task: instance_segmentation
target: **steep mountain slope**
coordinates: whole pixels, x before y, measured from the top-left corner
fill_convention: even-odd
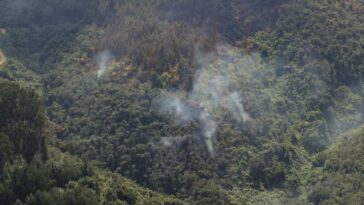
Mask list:
[[[309,200],[315,204],[359,204],[363,202],[363,191],[362,183],[364,180],[364,166],[363,162],[364,152],[364,127],[362,126],[359,128],[345,133],[339,138],[337,142],[332,145],[325,151],[317,155],[314,163],[315,167],[312,172],[312,176],[309,183],[312,187],[309,197]]]
[[[34,89],[42,98],[49,121],[58,125],[57,142],[52,145],[87,162],[94,161],[98,168],[116,172],[156,191],[174,195],[196,204],[328,204],[332,203],[343,204],[351,199],[360,201],[360,190],[352,190],[345,177],[338,180],[337,189],[325,186],[333,183],[329,178],[347,174],[350,179],[361,181],[360,170],[348,173],[335,166],[352,159],[354,153],[348,152],[343,144],[337,148],[331,145],[341,133],[363,124],[363,106],[364,6],[360,0],[343,1],[285,0],[280,1],[264,0],[255,1],[235,0],[122,1],[94,0],[89,3],[51,0],[44,1],[44,12],[37,12],[42,0],[32,0],[24,9],[25,17],[18,20],[9,16],[19,16],[19,12],[4,11],[0,13],[9,17],[0,19],[0,27],[6,27],[7,32],[0,36],[0,45],[7,57],[7,63],[1,66],[0,77]],[[98,203],[105,204],[112,200],[123,200],[128,204],[144,203],[143,193],[150,192],[136,188],[136,194],[124,187],[133,186],[116,174],[100,171],[100,173],[78,178],[62,189],[86,189],[87,194],[97,192]],[[106,191],[108,185],[117,187],[125,182],[119,189],[127,191],[122,193]],[[20,8],[9,1],[2,1],[0,8]],[[52,160],[56,161],[64,155],[58,152]],[[340,157],[331,165],[331,155]],[[158,200],[163,195],[156,194],[156,204],[163,203]],[[360,168],[358,159],[353,166]]]
[[[185,203],[172,197],[168,197],[140,187],[134,183],[116,174],[98,170],[92,165],[84,162],[78,158],[61,152],[56,148],[49,144],[46,145],[46,140],[56,142],[52,135],[55,130],[54,125],[50,124],[46,119],[38,98],[35,92],[22,88],[18,84],[7,81],[0,80],[0,113],[2,117],[0,123],[0,204],[35,204],[39,205],[60,204],[162,204],[185,204]]]

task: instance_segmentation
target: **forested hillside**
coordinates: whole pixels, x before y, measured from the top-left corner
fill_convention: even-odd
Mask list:
[[[166,205],[189,204],[205,205],[224,204],[242,205],[289,204],[362,204],[364,200],[362,187],[363,179],[364,49],[364,2],[357,0],[167,0],[0,0],[0,204],[162,204]]]

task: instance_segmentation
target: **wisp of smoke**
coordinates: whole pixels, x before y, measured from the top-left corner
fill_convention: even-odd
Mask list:
[[[215,134],[216,130],[216,126],[217,126],[215,121],[208,111],[206,109],[201,113],[200,118],[200,120],[202,124],[203,128],[203,133],[205,138],[204,140],[206,144],[207,150],[209,153],[212,158],[215,154],[215,153],[213,145],[213,138]]]
[[[108,70],[108,68],[110,64],[114,59],[113,55],[112,54],[109,50],[105,50],[97,54],[96,59],[98,66],[97,77],[98,79],[102,77]]]
[[[159,110],[162,114],[167,115],[172,115],[174,120],[179,124],[192,121],[193,119],[193,115],[192,117],[193,112],[192,109],[186,102],[183,98],[181,93],[164,93],[164,94],[160,96],[164,96],[161,99],[160,103],[159,101]]]
[[[244,111],[243,105],[241,102],[242,100],[240,95],[236,92],[233,93],[228,96],[227,104],[228,103],[229,103],[228,107],[236,120],[244,123],[250,119],[250,118],[249,114]]]
[[[182,91],[172,92],[165,92],[158,98],[160,113],[167,116],[172,117],[174,121],[182,125],[187,122],[196,121],[200,126],[200,132],[205,143],[207,150],[212,158],[216,155],[213,144],[214,138],[219,122],[218,120],[222,113],[226,111],[230,112],[232,117],[239,123],[244,123],[251,118],[244,108],[242,102],[242,98],[239,91],[239,87],[235,86],[236,76],[240,76],[247,72],[244,67],[228,66],[236,63],[237,59],[246,59],[248,64],[252,59],[248,58],[244,58],[228,47],[220,50],[229,52],[219,53],[211,59],[211,54],[206,54],[209,56],[201,56],[201,67],[193,82],[193,89],[185,95]]]
[[[162,137],[161,140],[162,144],[167,147],[176,146],[178,147],[179,146],[187,139],[187,136],[178,136],[174,137]]]

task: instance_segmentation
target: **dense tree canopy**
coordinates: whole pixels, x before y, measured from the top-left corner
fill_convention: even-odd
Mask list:
[[[257,0],[151,0],[80,0],[2,0],[0,4],[0,50],[6,60],[0,66],[0,204],[75,204],[235,204],[353,204],[362,202],[362,128],[364,109],[363,77],[364,35],[364,6],[361,0]]]

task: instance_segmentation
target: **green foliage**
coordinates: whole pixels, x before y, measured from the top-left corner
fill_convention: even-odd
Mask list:
[[[362,61],[363,47],[363,36],[359,34],[363,32],[363,23],[360,19],[362,18],[363,8],[362,2],[358,1],[344,1],[340,0],[332,1],[323,1],[319,2],[308,0],[306,1],[294,2],[289,5],[277,23],[275,30],[268,35],[269,37],[259,41],[257,45],[261,51],[268,53],[271,49],[278,55],[287,61],[292,62],[301,67],[306,67],[314,62],[319,64],[314,71],[318,77],[330,86],[347,85],[351,85],[359,82],[363,74]]]
[[[37,160],[33,160],[34,155],[39,152],[46,157],[44,129],[46,122],[38,97],[34,91],[24,89],[15,83],[4,80],[2,80],[0,84],[1,93],[0,94],[1,115],[0,126],[2,132],[0,132],[0,156],[1,168],[5,167],[0,176],[0,203],[5,205],[8,204],[25,204],[64,205],[101,204],[101,201],[106,201],[111,204],[119,202],[123,204],[147,204],[151,201],[156,204],[160,204],[164,201],[173,204],[183,204],[178,201],[141,188],[125,179],[115,174],[110,174],[97,171],[93,172],[82,160],[60,152],[56,149],[52,148],[48,160],[45,162]],[[110,196],[116,196],[116,198],[110,198]],[[27,162],[23,161],[22,156]]]
[[[150,80],[157,85],[163,84],[163,82],[156,82],[160,75],[165,75],[172,74],[173,76],[167,81],[171,86],[183,85],[189,88],[195,67],[195,52],[197,48],[208,46],[208,40],[202,32],[196,32],[185,25],[181,23],[162,21],[156,14],[155,8],[151,6],[147,3],[142,5],[138,4],[130,4],[118,7],[115,16],[109,22],[106,28],[104,36],[100,43],[102,49],[109,49],[119,58],[125,58],[138,68],[137,78],[143,80]]]
[[[12,174],[11,175],[11,185],[15,195],[19,198],[23,200],[28,194],[33,193],[34,193],[39,190],[42,191],[42,190],[46,190],[50,187],[51,183],[51,180],[49,179],[49,175],[48,171],[46,167],[43,163],[39,162],[34,162],[28,166],[22,167],[16,167]]]
[[[0,35],[0,45],[7,58],[7,63],[1,66],[0,82],[0,167],[3,171],[0,178],[0,204],[170,204],[179,205],[185,202],[140,187],[117,174],[98,170],[107,169],[123,175],[148,188],[187,199],[190,204],[303,204],[310,202],[317,204],[333,204],[358,203],[362,201],[362,132],[351,133],[338,144],[331,145],[337,134],[363,124],[363,34],[363,4],[357,0],[314,1],[264,0],[255,1],[189,0],[168,1],[164,0],[146,1],[64,1],[16,0],[27,5],[20,11],[8,0],[0,2],[0,26],[6,26],[7,32]],[[242,104],[251,117],[243,124],[239,124],[223,109],[216,111],[218,125],[214,145],[217,155],[212,159],[206,151],[198,121],[179,125],[156,111],[155,100],[166,89],[179,88],[183,94],[191,91],[193,79],[200,73],[201,69],[209,70],[209,77],[226,72],[232,76],[229,88],[242,91]],[[104,49],[110,50],[115,56],[107,75],[97,80],[95,56]],[[183,136],[184,140],[172,146],[163,145],[163,138]],[[56,132],[58,139],[53,139],[47,155],[44,137]],[[41,154],[47,161],[32,160],[37,154]],[[41,108],[41,99],[45,106],[49,124]],[[222,41],[230,42],[235,46],[218,46]],[[37,89],[31,91],[23,87]]]
[[[70,181],[76,180],[88,174],[86,165],[85,165],[83,161],[78,158],[72,156],[67,154],[60,153],[53,149],[51,153],[50,151],[50,158],[52,159],[47,161],[47,166],[50,172],[50,177],[55,180],[57,186],[62,187],[63,187]]]
[[[33,91],[25,89],[14,83],[8,81],[0,80],[0,131],[9,137],[14,150],[14,154],[21,154],[29,163],[35,155],[39,152],[44,160],[46,157],[45,138],[43,134],[45,123],[46,122],[44,113],[43,113],[38,95]]]
[[[7,59],[7,61],[5,65],[1,67],[0,73],[0,77],[11,81],[15,81],[23,87],[30,88],[36,91],[36,92],[40,97],[42,94],[42,85],[40,81],[40,77],[36,74],[28,69],[22,64],[18,61],[13,59]]]
[[[0,132],[0,170],[2,170],[5,165],[5,164],[9,159],[11,157],[12,145],[10,140],[8,136]]]
[[[330,146],[329,149],[317,155],[314,163],[316,166],[312,172],[311,180],[308,182],[311,187],[309,195],[309,201],[316,204],[355,204],[363,201],[363,188],[359,185],[364,179],[363,171],[364,169],[364,165],[362,159],[364,155],[364,131],[363,133],[364,128],[362,126],[355,130],[345,133],[340,137],[338,142]]]
[[[260,153],[251,159],[250,166],[251,177],[253,178],[253,182],[258,186],[262,185],[266,188],[278,187],[282,187],[283,185],[292,186],[288,180],[290,173],[296,170],[301,164],[297,162],[303,161],[302,156],[300,156],[299,149],[289,144],[275,144],[273,143],[266,148]],[[299,181],[300,179],[295,176],[297,178],[290,178],[291,182],[296,181],[293,183],[300,183]],[[291,187],[291,191],[296,191],[299,185],[296,184]],[[284,184],[285,181],[288,184]]]
[[[38,161],[34,161],[30,164],[25,163],[23,160],[18,159],[11,164],[8,164],[0,176],[0,202],[3,204],[12,204],[17,198],[23,201],[28,194],[34,193],[38,190],[46,190],[51,186],[52,182],[48,176],[48,171],[46,167],[42,162]]]

